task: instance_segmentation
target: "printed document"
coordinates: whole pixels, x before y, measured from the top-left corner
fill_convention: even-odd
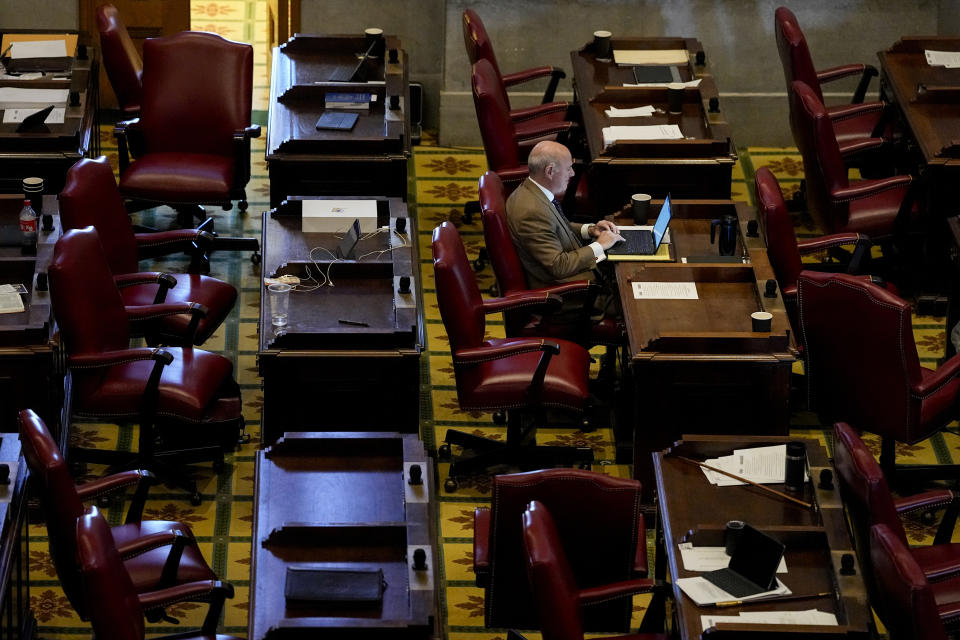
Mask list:
[[[792,591],[778,579],[776,588],[771,590],[739,598],[732,595],[700,576],[680,578],[675,581],[683,592],[699,606],[711,605],[720,602],[743,601],[791,595]]]
[[[619,65],[684,65],[689,63],[689,52],[685,49],[665,49],[663,50],[614,50],[613,55],[614,61]]]
[[[698,300],[698,295],[695,282],[633,282],[632,286],[635,299],[651,299]]]
[[[824,626],[837,626],[838,622],[835,614],[812,609],[805,611],[771,611],[741,612],[737,615],[701,615],[701,627],[705,630],[719,623],[776,624]]]
[[[677,124],[664,124],[662,125],[620,126],[603,127],[602,131],[604,146],[609,146],[621,140],[667,140],[684,139],[684,135]]]
[[[924,50],[927,63],[931,66],[942,66],[946,68],[956,68],[960,67],[960,52],[950,51],[946,51]]]
[[[695,547],[692,542],[678,544],[684,569],[691,571],[704,572],[727,568],[731,557],[727,555],[724,547],[711,547],[707,546]],[[782,557],[776,573],[787,573],[786,559]]]

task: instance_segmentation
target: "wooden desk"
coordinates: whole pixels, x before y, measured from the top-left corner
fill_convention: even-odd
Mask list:
[[[357,256],[383,251],[357,260],[332,262],[332,254],[315,247],[334,251],[339,241],[334,235],[301,232],[301,197],[263,215],[263,275],[293,274],[305,279],[307,271],[328,273],[336,286],[318,286],[314,291],[290,293],[289,324],[281,331],[273,330],[266,288],[262,287],[258,357],[264,392],[261,432],[262,443],[271,443],[285,431],[325,428],[340,430],[388,429],[411,433],[419,432],[420,354],[425,345],[422,302],[417,288],[418,256],[416,224],[399,198],[378,198],[378,225],[389,225],[391,233],[380,233],[358,242]],[[402,237],[395,232],[397,218],[407,218],[407,228]],[[399,278],[410,277],[410,293],[399,293]],[[341,319],[364,323],[368,326],[341,323]]]
[[[730,138],[729,128],[719,107],[717,88],[708,64],[696,64],[698,53],[703,54],[702,45],[695,38],[613,38],[613,49],[687,49],[691,60],[679,68],[682,81],[701,78],[699,89],[686,89],[682,114],[667,114],[666,88],[629,88],[621,85],[635,82],[631,67],[619,67],[611,61],[598,61],[589,46],[571,53],[575,87],[582,113],[589,151],[588,177],[592,195],[600,211],[616,210],[628,203],[631,193],[644,192],[661,198],[670,192],[674,198],[729,198],[732,169],[737,159],[736,150]],[[603,144],[602,129],[608,126],[677,124],[688,139],[665,141],[622,141],[605,148]],[[622,108],[645,105],[662,108],[664,112],[649,117],[611,118],[603,113],[611,106]]]
[[[673,581],[676,634],[682,639],[709,638],[750,638],[767,632],[800,638],[872,638],[872,619],[862,575],[849,536],[835,473],[833,489],[817,487],[821,469],[832,469],[826,451],[815,441],[807,441],[808,468],[811,479],[800,498],[817,504],[818,509],[808,509],[749,486],[716,487],[707,481],[701,469],[678,460],[675,456],[682,455],[699,461],[732,453],[733,449],[784,443],[791,438],[700,436],[686,436],[671,449],[653,455],[660,514],[658,521],[657,577],[663,578],[668,567]],[[697,575],[684,569],[678,548],[680,542],[692,542],[696,545],[721,546],[725,522],[734,519],[743,520],[781,540],[786,546],[787,573],[780,577],[795,594],[831,592],[832,596],[777,603],[760,603],[723,609],[696,606],[676,585],[676,579]],[[814,609],[837,614],[840,627],[792,627],[777,625],[722,624],[708,635],[702,635],[700,616],[704,614],[736,615],[742,611],[803,610]],[[840,573],[841,557],[850,554],[856,573],[848,576]],[[783,485],[768,485],[782,491]]]
[[[617,262],[615,269],[629,341],[629,356],[635,390],[624,426],[618,428],[618,440],[633,440],[634,476],[651,486],[650,453],[665,448],[683,433],[752,434],[787,434],[789,430],[789,384],[791,367],[797,353],[790,334],[790,325],[778,290],[776,298],[763,297],[766,279],[775,278],[760,238],[746,237],[746,225],[755,215],[747,204],[728,201],[674,201],[670,231],[677,262]],[[717,256],[716,245],[709,244],[710,220],[725,214],[738,215],[741,231],[736,252],[742,262],[682,263],[684,256]],[[632,282],[696,282],[699,300],[635,300]],[[773,313],[772,332],[752,332],[750,314],[761,309]]]
[[[291,433],[257,455],[248,637],[255,640],[295,637],[384,638],[426,639],[440,637],[436,584],[438,580],[432,462],[415,434],[367,433]],[[382,569],[386,583],[382,606],[310,605],[287,606],[283,593],[287,566],[327,569]],[[419,570],[412,566],[417,548],[425,552],[425,567]],[[414,465],[419,467],[423,484],[409,484]]]
[[[335,83],[326,81],[338,66],[357,66],[356,52],[366,50],[364,36],[298,36],[274,50],[266,150],[271,189],[270,198],[271,207],[277,207],[288,195],[383,195],[407,198],[407,165],[411,147],[407,58],[396,37],[386,36],[386,50],[398,49],[399,58],[395,65],[378,58],[366,83]],[[317,131],[315,125],[323,110],[326,92],[366,92],[376,94],[377,98],[368,112],[359,112],[358,122],[351,131]],[[399,109],[389,109],[389,96],[400,96]]]
[[[45,178],[45,193],[58,194],[63,188],[66,171],[81,158],[99,155],[99,125],[97,119],[99,56],[97,48],[86,47],[86,57],[76,59],[70,78],[45,77],[35,80],[0,78],[0,87],[13,87],[47,89],[67,89],[78,94],[79,104],[67,106],[64,124],[46,124],[47,131],[23,133],[16,132],[17,124],[0,122],[0,193],[20,193],[22,178],[34,176]]]
[[[0,461],[9,464],[12,483],[0,489],[0,562],[0,640],[31,639],[34,635],[36,623],[30,608],[29,587],[29,558],[27,520],[28,497],[27,486],[29,471],[21,452],[20,442],[15,434],[4,433],[0,438]]]

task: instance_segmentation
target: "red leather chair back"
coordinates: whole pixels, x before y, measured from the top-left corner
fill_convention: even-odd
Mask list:
[[[791,116],[796,118],[798,135],[797,142],[802,155],[811,212],[827,233],[835,233],[845,227],[848,221],[849,207],[846,203],[834,204],[830,196],[831,191],[848,187],[848,171],[842,159],[831,120],[822,102],[811,88],[803,82],[795,81],[790,95],[791,105]]]
[[[188,31],[165,37],[148,39],[144,44],[143,93],[141,116],[146,152],[189,152],[233,157],[235,152],[234,132],[249,126],[251,117],[253,49],[250,45],[228,41],[216,34]]]
[[[799,274],[803,268],[792,220],[789,214],[777,179],[767,167],[760,167],[755,174],[755,189],[758,211],[762,226],[769,259],[782,294],[791,325],[795,330],[799,325],[796,306],[796,285]]]
[[[116,286],[96,230],[92,227],[67,231],[55,245],[53,258],[49,266],[50,291],[55,315],[70,354],[76,355],[123,349],[129,346],[129,322],[120,293]],[[77,394],[82,393],[82,389],[76,389]]]
[[[826,420],[847,422],[855,428],[863,429],[904,442],[912,443],[928,437],[931,430],[928,416],[921,423],[920,400],[912,398],[912,388],[923,379],[913,337],[910,305],[882,287],[854,276],[803,271],[798,278],[798,304],[805,358],[805,369],[811,404]]]
[[[507,196],[501,179],[495,172],[487,171],[479,180],[479,194],[485,243],[489,251],[490,259],[501,295],[529,289],[524,270],[514,246],[506,220],[506,209],[505,200]]]
[[[798,80],[807,84],[815,93],[819,100],[823,103],[823,98],[819,81],[804,35],[799,26],[795,15],[786,7],[779,7],[775,12],[775,34],[777,46],[783,69],[788,93],[792,90],[791,83]]]
[[[104,156],[93,159],[83,158],[68,170],[64,188],[59,197],[61,221],[65,229],[77,229],[92,226],[96,229],[111,271],[115,274],[133,273],[139,271],[136,241],[134,231],[115,180],[112,169]]]
[[[497,171],[518,167],[521,163],[516,141],[514,124],[511,118],[508,100],[499,75],[489,60],[481,59],[472,65],[472,85],[475,107],[484,148],[490,170]]]
[[[880,598],[874,605],[874,609],[883,621],[891,640],[946,640],[947,636],[942,623],[935,598],[930,585],[908,548],[888,526],[879,524],[872,527],[870,537],[870,553],[875,574],[876,587]]]
[[[463,11],[462,20],[463,36],[468,59],[472,65],[482,59],[489,61],[498,78],[502,77],[491,43],[482,20],[471,8]]]
[[[97,638],[101,640],[143,640],[145,632],[143,611],[132,582],[122,562],[109,526],[96,508],[92,507],[75,522],[78,551],[78,559],[81,567],[84,586],[91,602],[90,619]]]
[[[532,501],[522,515],[523,546],[529,583],[533,593],[536,610],[539,616],[543,640],[582,640],[584,633],[583,619],[578,587],[564,551],[564,546],[551,514],[540,501]]]
[[[34,411],[27,409],[19,412],[19,430],[23,453],[31,474],[32,484],[39,497],[46,522],[50,555],[65,594],[73,607],[83,618],[87,614],[80,583],[80,575],[76,560],[76,546],[75,531],[77,519],[83,514],[83,505],[76,491],[74,482],[58,446],[51,436],[45,424]]]
[[[115,93],[121,110],[128,114],[135,114],[140,110],[142,89],[142,62],[139,54],[123,23],[115,6],[105,3],[96,9],[96,19],[105,70]]]
[[[524,576],[523,537],[520,518],[530,501],[537,500],[553,513],[567,560],[580,588],[608,584],[631,578],[639,530],[641,485],[637,480],[617,478],[591,471],[575,469],[551,469],[531,472],[494,476],[492,492],[490,538],[491,576],[485,599],[487,627],[536,628],[535,602]],[[629,598],[589,607],[589,628],[593,630],[623,631],[630,616]]]
[[[482,298],[477,285],[458,231],[452,223],[446,221],[434,229],[432,239],[432,246],[436,293],[443,323],[446,328],[452,352],[465,348],[478,346],[483,342],[485,330],[485,315],[482,304]]]

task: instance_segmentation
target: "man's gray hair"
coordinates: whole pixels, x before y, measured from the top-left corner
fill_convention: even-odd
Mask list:
[[[552,163],[560,163],[566,158],[562,152],[564,147],[555,142],[549,141],[542,141],[533,147],[528,157],[527,164],[529,175],[534,176],[542,176],[547,166]]]

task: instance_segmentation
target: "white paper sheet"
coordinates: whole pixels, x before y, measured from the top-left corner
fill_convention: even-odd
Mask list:
[[[609,146],[620,140],[666,140],[681,139],[685,138],[677,124],[665,124],[661,125],[615,126],[602,128],[604,147]]]
[[[949,51],[924,50],[927,63],[931,66],[942,66],[946,68],[956,68],[960,67],[960,52]]]
[[[30,58],[61,57],[67,57],[66,44],[64,40],[40,40],[36,41],[22,41],[12,43],[10,54],[11,59]]]
[[[52,104],[57,105],[65,105],[69,97],[69,89],[33,89],[13,87],[0,87],[0,108],[19,108],[33,106],[45,107]]]
[[[24,311],[23,301],[21,295],[15,287],[10,284],[4,284],[0,286],[0,314],[9,313],[18,313]]]
[[[677,299],[697,300],[698,296],[695,282],[632,282],[634,299]]]
[[[678,544],[684,568],[689,571],[711,571],[728,567],[730,558],[726,553],[724,547],[695,547],[692,542]],[[781,561],[777,569],[777,573],[787,573],[786,559],[781,557]]]
[[[706,464],[748,479],[758,483],[783,483],[785,475],[786,444],[735,450],[731,455],[703,461]],[[708,480],[713,484],[719,486],[733,486],[746,484],[732,478],[701,467]]]
[[[628,87],[637,87],[660,88],[667,88],[669,84],[674,84],[672,83],[625,83],[621,86]],[[697,88],[702,80],[698,78],[694,80],[678,83],[683,85],[684,88]]]
[[[837,626],[838,624],[835,614],[812,609],[805,611],[780,611],[742,612],[738,615],[701,615],[701,627],[705,630],[721,622],[757,624],[780,624],[814,626]]]
[[[791,595],[792,591],[778,579],[775,589],[745,597],[737,598],[700,576],[680,578],[675,581],[685,594],[689,597],[699,606],[711,605],[720,602],[746,601],[777,596],[784,596]]]
[[[629,108],[625,108],[609,107],[604,113],[609,117],[646,117],[651,116],[656,112],[656,108],[651,105],[643,106]]]
[[[3,123],[21,123],[26,117],[41,110],[34,107],[29,108],[22,108],[4,109],[3,118]],[[65,120],[65,107],[53,108],[44,123],[53,124],[62,124]]]
[[[617,64],[624,65],[681,65],[689,63],[689,52],[685,49],[665,49],[661,50],[613,50],[613,56],[614,60]]]

